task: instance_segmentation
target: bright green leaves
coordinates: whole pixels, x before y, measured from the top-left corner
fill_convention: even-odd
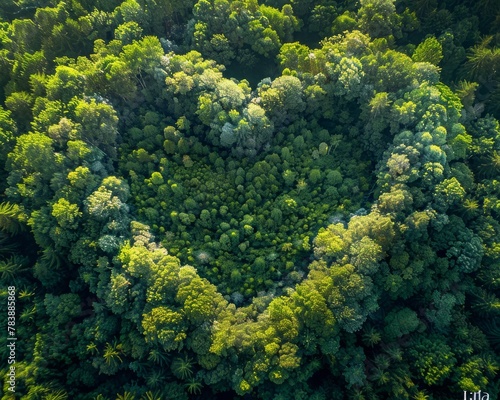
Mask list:
[[[244,151],[250,155],[255,155],[260,148],[271,139],[273,131],[273,125],[263,108],[254,102],[249,103],[251,90],[245,81],[240,82],[224,78],[218,68],[214,68],[213,62],[206,61],[201,58],[199,53],[191,52],[186,56],[173,56],[168,68],[166,80],[168,93],[180,93],[182,103],[186,103],[186,107],[192,108],[192,103],[196,104],[195,112],[202,124],[210,128],[205,136],[213,145],[232,148],[237,146],[240,151]],[[164,144],[167,154],[175,151],[173,145],[176,139],[168,137]]]
[[[255,63],[255,55],[269,57],[277,53],[283,41],[291,40],[293,33],[300,28],[299,20],[294,16],[290,7],[284,6],[281,11],[266,5],[258,5],[255,1],[247,0],[236,3],[225,0],[200,0],[195,5],[193,11],[196,23],[192,32],[194,45],[206,56],[228,65],[235,59],[240,63]]]
[[[14,121],[12,120],[10,111],[6,111],[2,106],[0,109],[0,162],[4,163],[7,159],[8,153],[13,149],[15,142],[14,136],[17,130]]]
[[[228,79],[224,79],[219,81],[215,89],[216,96],[218,97],[220,103],[224,109],[229,110],[235,110],[239,108],[243,103],[246,97],[243,88],[233,81]]]
[[[402,188],[397,186],[393,186],[390,192],[388,192],[381,194],[378,200],[378,207],[382,213],[387,214],[391,214],[395,215],[406,210],[410,209],[413,201],[411,194],[406,190]]]
[[[152,74],[155,68],[160,66],[160,59],[164,52],[158,39],[153,36],[146,36],[140,40],[123,47],[123,59],[134,73],[139,75],[138,79],[140,84],[145,87],[145,82],[141,74],[144,72],[148,74]]]
[[[456,362],[454,355],[450,348],[442,337],[435,335],[431,335],[430,338],[420,338],[415,341],[410,350],[418,376],[421,379],[428,385],[434,385],[438,384],[451,374],[452,368]]]
[[[268,309],[269,315],[275,329],[284,340],[292,340],[299,334],[299,323],[293,309],[286,299],[278,298],[271,302]]]
[[[299,79],[295,77],[285,75],[274,80],[270,86],[264,85],[259,89],[259,95],[262,100],[263,107],[270,112],[274,110],[274,119],[276,124],[282,124],[285,118],[291,120],[295,119],[297,114],[305,109],[305,104],[303,100],[303,92],[302,85]],[[281,109],[281,113],[277,112]],[[290,114],[288,118],[286,114]]]
[[[0,231],[6,232],[12,235],[19,233],[24,230],[25,226],[23,224],[25,217],[22,211],[22,208],[17,204],[6,202],[2,202],[4,203],[0,203]]]
[[[353,332],[359,330],[367,315],[371,312],[375,311],[378,307],[376,303],[375,293],[372,292],[373,288],[370,278],[362,276],[356,272],[354,266],[347,264],[343,266],[331,268],[329,272],[331,279],[331,286],[326,288],[325,298],[327,298],[329,306],[338,322],[340,326],[348,332]],[[371,304],[362,302],[369,296],[372,296]]]
[[[124,307],[136,310],[140,307],[145,307],[141,322],[147,342],[159,343],[167,351],[183,348],[182,342],[186,337],[185,331],[190,323],[197,328],[204,323],[212,323],[227,303],[217,291],[215,287],[199,277],[194,268],[187,266],[181,268],[178,259],[167,255],[163,249],[159,248],[149,249],[143,246],[149,243],[149,239],[145,237],[145,241],[137,240],[135,245],[122,248],[119,258],[123,265],[125,273],[117,273],[113,272],[108,300],[112,309],[118,311]],[[138,288],[144,293],[134,300],[129,296],[133,287]],[[128,303],[133,302],[132,307],[123,301],[126,298],[130,299]],[[144,296],[146,303],[141,303]],[[136,282],[139,286],[133,286]],[[133,320],[138,317],[132,316]]]
[[[394,0],[361,0],[361,6],[358,12],[358,21],[359,27],[373,38],[388,36],[397,28],[400,22],[400,18],[396,13],[396,8],[394,4]]]
[[[305,45],[298,42],[288,43],[283,44],[280,49],[280,53],[277,58],[280,62],[281,69],[296,70],[305,71],[309,71],[314,63],[314,52]]]
[[[132,277],[144,279],[147,281],[150,276],[155,263],[160,255],[160,251],[151,252],[143,245],[136,245],[131,247],[127,246],[123,248],[118,257],[123,264],[124,268]]]
[[[334,86],[336,95],[345,96],[348,100],[356,98],[360,93],[363,86],[363,78],[365,74],[361,63],[356,57],[342,57],[339,63],[334,66],[333,70],[331,70],[332,75],[338,79],[337,83]]]
[[[444,210],[448,207],[456,205],[461,204],[465,196],[465,191],[458,180],[454,176],[453,178],[442,180],[444,181],[436,186],[436,205],[438,210]]]
[[[148,265],[148,269],[151,273],[147,272],[149,277],[149,283],[146,295],[147,302],[151,304],[162,304],[165,300],[173,301],[176,295],[180,277],[179,279],[180,264],[177,258],[163,254],[159,260],[153,264]]]
[[[56,72],[48,81],[46,87],[48,100],[57,100],[61,101],[67,105],[72,98],[81,96],[83,93],[85,78],[84,74],[71,67],[65,66],[60,66],[56,68]]]
[[[353,241],[359,240],[366,236],[368,236],[381,246],[383,250],[386,250],[390,245],[395,236],[395,226],[390,216],[385,215],[375,212],[373,212],[365,216],[360,216],[352,218],[348,226]]]
[[[220,307],[224,307],[227,303],[217,291],[215,287],[207,281],[198,277],[193,267],[183,267],[179,272],[179,277],[181,281],[177,294],[176,299],[182,306],[186,319],[196,327],[205,322],[212,322],[220,312]]]
[[[52,205],[52,216],[56,218],[58,224],[63,228],[67,228],[72,229],[76,228],[78,224],[78,219],[83,215],[79,208],[77,204],[71,204],[67,199],[62,198]]]
[[[163,347],[167,351],[182,348],[182,343],[186,337],[186,334],[183,328],[183,318],[182,314],[164,306],[160,306],[155,308],[143,315],[142,326],[144,330],[144,334],[147,342],[157,343]]]
[[[330,225],[326,228],[321,228],[318,233],[314,240],[315,249],[314,249],[316,257],[320,257],[323,255],[330,257],[335,256],[339,254],[345,249],[346,245],[343,236],[346,232],[346,231],[342,224],[338,224],[334,225]]]
[[[173,15],[181,19],[191,2],[123,1],[111,15],[111,6],[86,13],[77,1],[65,6],[37,10],[35,18],[2,25],[0,64],[6,68],[5,102],[24,134],[15,141],[15,127],[7,111],[0,115],[0,142],[9,173],[2,229],[15,234],[19,222],[27,218],[40,253],[32,271],[46,290],[60,291],[69,285],[72,295],[46,295],[44,304],[23,309],[23,322],[47,317],[70,341],[37,341],[34,358],[47,348],[63,361],[59,346],[76,339],[78,350],[65,357],[72,370],[60,378],[90,387],[101,382],[95,371],[116,375],[118,385],[129,379],[163,390],[157,397],[176,398],[208,394],[201,382],[219,392],[230,390],[256,398],[319,399],[347,387],[347,397],[422,398],[424,386],[440,385],[476,391],[496,367],[488,361],[488,342],[463,309],[492,313],[498,302],[488,290],[497,287],[499,188],[494,176],[500,169],[498,126],[493,118],[481,118],[483,87],[475,99],[476,84],[460,84],[457,96],[437,80],[443,51],[450,58],[452,34],[428,38],[416,48],[398,34],[415,21],[406,10],[398,15],[392,0],[362,0],[358,12],[302,0],[281,7],[280,0],[258,1],[199,0],[186,33],[203,54],[226,64],[218,65],[185,46],[186,54],[163,54],[163,49],[175,49],[176,31],[167,39],[141,38],[143,32],[162,31]],[[293,13],[321,23],[308,30],[337,35],[310,47],[289,42],[300,25]],[[60,58],[52,76],[46,50],[54,54],[103,34],[115,36],[97,39],[91,57]],[[491,79],[495,51],[486,43],[471,52],[473,76]],[[227,77],[245,75],[252,62],[270,77],[255,85]],[[265,68],[279,49],[282,77]],[[499,341],[495,322],[483,326],[493,346]],[[15,276],[14,258],[4,266],[5,277]],[[130,221],[130,212],[153,227]],[[453,334],[432,337],[428,329]],[[318,260],[310,263],[311,241]],[[27,50],[10,60],[9,51]],[[138,396],[154,396],[140,387]],[[223,72],[232,61],[241,64]],[[66,21],[74,11],[82,16]],[[377,40],[353,29],[357,26]],[[398,51],[391,49],[398,38]]]
[[[11,176],[15,173],[27,177],[31,174],[40,174],[42,178],[48,179],[56,168],[56,158],[52,147],[53,141],[48,137],[39,133],[30,133],[19,137],[16,145],[13,151],[9,155],[8,167],[12,171]]]
[[[129,290],[130,290],[131,282],[122,274],[117,273],[113,271],[111,275],[110,282],[110,290],[106,302],[110,308],[112,312],[117,314],[125,312],[128,309],[130,301]]]
[[[92,145],[100,148],[112,158],[116,156],[116,148],[117,128],[118,118],[115,111],[112,106],[104,103],[98,103],[93,98],[90,102],[80,101],[75,110],[76,122],[81,125],[80,132],[81,138]]]
[[[325,298],[323,297],[313,283],[307,281],[302,284],[298,285],[295,293],[292,294],[291,299],[294,301],[300,320],[304,321],[304,326],[314,332],[316,332],[319,337],[328,337],[332,335],[335,320],[332,312],[328,309],[328,305]]]
[[[9,158],[7,162],[7,169],[11,171],[8,180],[10,187],[8,190],[12,196],[20,196],[35,202],[40,202],[47,199],[49,189],[46,183],[51,179],[52,175],[57,169],[62,160],[60,156],[54,153],[53,142],[49,137],[39,133],[30,133],[19,137],[13,151],[9,154]]]
[[[351,262],[362,274],[371,275],[375,273],[378,269],[378,264],[383,257],[384,254],[380,245],[374,240],[365,235],[359,242],[354,242],[351,246],[349,250],[351,257]]]
[[[290,343],[284,343],[279,351],[279,366],[285,369],[292,369],[297,368],[300,364],[300,358],[296,356],[298,350],[298,346],[294,344]]]
[[[134,41],[139,40],[142,35],[143,31],[141,27],[137,22],[133,21],[129,21],[119,25],[115,30],[115,38],[120,41],[125,45],[132,43]]]
[[[392,102],[389,97],[387,92],[380,92],[375,94],[373,98],[370,100],[369,105],[372,118],[376,118],[382,116],[389,107]]]
[[[427,62],[437,66],[443,58],[442,46],[440,42],[434,37],[430,37],[418,45],[412,57],[415,62]]]
[[[467,133],[464,126],[460,124],[454,124],[452,131],[453,137],[450,142],[451,148],[452,146],[454,158],[459,159],[465,159],[473,140],[471,136]]]

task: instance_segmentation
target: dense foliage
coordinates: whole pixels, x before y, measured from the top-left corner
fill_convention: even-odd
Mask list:
[[[500,397],[500,177],[500,3],[490,0],[364,0],[356,1],[274,0],[153,0],[5,0],[0,6],[0,265],[2,308],[7,304],[8,286],[17,287],[16,393],[9,392],[8,366],[2,362],[3,399],[260,399],[265,400],[390,399],[460,399],[464,392],[488,392],[491,399]],[[8,358],[5,334],[0,339],[2,361]],[[2,312],[2,327],[7,325],[7,312]]]

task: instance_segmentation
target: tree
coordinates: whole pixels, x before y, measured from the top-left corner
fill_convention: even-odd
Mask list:
[[[345,241],[343,240],[345,233],[345,229],[342,224],[338,224],[334,225],[330,225],[326,228],[321,228],[313,242],[315,246],[314,251],[316,256],[320,256],[324,255],[329,257],[342,254],[342,251],[345,249],[346,245]]]
[[[67,200],[62,198],[52,205],[52,216],[56,218],[57,222],[62,228],[69,229],[75,229],[78,224],[78,219],[82,216],[82,212],[79,209],[78,205],[72,204]]]
[[[390,35],[394,29],[398,27],[399,19],[396,13],[396,9],[394,4],[394,0],[361,0],[361,6],[358,12],[358,22],[361,30],[365,32],[374,38],[382,37]]]
[[[428,62],[434,65],[439,65],[439,64],[443,57],[442,46],[440,42],[434,37],[430,37],[418,45],[413,54],[412,59],[416,62]]]
[[[500,61],[500,49],[498,48],[491,49],[488,46],[492,39],[491,35],[471,48],[467,57],[467,61],[464,67],[472,79],[477,80],[483,84],[489,84],[495,79]]]
[[[305,103],[303,100],[303,95],[302,84],[298,78],[291,76],[281,76],[273,81],[270,87],[266,85],[259,88],[259,95],[262,101],[262,106],[269,114],[275,126],[280,126],[284,124],[295,120],[305,108]]]
[[[411,357],[415,360],[415,366],[418,378],[423,380],[429,386],[437,384],[445,379],[451,372],[451,368],[457,362],[451,349],[442,338],[436,335],[433,335],[427,338],[423,337],[417,337],[410,350]]]
[[[15,143],[15,136],[17,132],[16,126],[10,115],[10,111],[3,109],[5,108],[0,108],[0,163],[2,166],[6,163],[9,153],[13,150]],[[0,177],[4,178],[3,180],[5,183],[6,176],[6,172],[3,167],[0,171]],[[3,187],[2,183],[1,185],[2,189]]]
[[[179,271],[180,285],[175,299],[182,305],[183,312],[189,322],[195,326],[199,326],[205,322],[212,322],[220,312],[220,307],[224,307],[227,303],[223,299],[221,295],[216,292],[216,288],[204,280],[196,276],[194,269],[184,267]]]
[[[9,154],[6,166],[10,173],[7,181],[10,187],[7,191],[13,196],[20,196],[35,203],[40,203],[47,199],[50,189],[47,184],[57,170],[62,160],[54,152],[52,139],[40,133],[29,133],[18,137],[17,142],[12,152]]]
[[[84,202],[86,210],[91,217],[98,221],[116,220],[121,221],[125,216],[128,210],[128,206],[121,200],[119,195],[103,185],[101,185],[98,189],[93,192]]]
[[[123,47],[122,56],[123,60],[134,74],[141,88],[145,89],[147,86],[147,82],[143,74],[144,73],[153,76],[156,68],[160,68],[160,60],[164,53],[160,41],[155,37],[151,36],[147,36],[139,40]]]
[[[115,30],[114,35],[117,40],[120,40],[123,45],[127,45],[131,43],[140,39],[144,30],[141,27],[137,22],[133,21],[129,21],[119,25]]]
[[[33,101],[32,97],[26,92],[14,92],[7,97],[5,101],[5,106],[12,112],[12,116],[16,121],[17,126],[21,132],[25,132],[29,130],[29,124],[32,119],[32,110]]]
[[[57,67],[54,75],[48,80],[46,86],[48,100],[59,100],[63,102],[63,104],[68,104],[70,100],[77,96],[83,95],[85,78],[83,74],[74,68],[62,65]]]
[[[257,54],[267,57],[277,53],[283,41],[290,40],[293,32],[300,27],[299,21],[293,14],[290,5],[284,5],[281,11],[266,5],[259,5],[251,0],[234,3],[226,1],[200,0],[195,5],[193,11],[196,20],[192,34],[194,45],[206,56],[228,65],[235,58],[240,62],[249,58],[249,48]]]
[[[99,147],[109,155],[113,159],[116,155],[116,150],[115,146],[117,137],[117,128],[118,118],[113,107],[105,103],[99,103],[93,99],[89,102],[82,100],[78,102],[75,110],[76,122],[80,124],[80,134],[82,139],[91,145]]]
[[[386,325],[384,329],[384,333],[388,341],[393,341],[403,336],[415,331],[419,326],[420,322],[416,312],[408,308],[403,308],[398,310],[394,310],[389,313],[384,320]]]
[[[158,343],[166,351],[170,351],[176,349],[181,349],[183,340],[187,337],[182,324],[183,320],[182,314],[164,306],[160,306],[152,309],[143,315],[142,325],[146,341],[152,343]]]

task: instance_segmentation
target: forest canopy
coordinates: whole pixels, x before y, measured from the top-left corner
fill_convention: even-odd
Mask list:
[[[285,400],[460,399],[466,391],[488,393],[490,400],[500,397],[500,70],[500,3],[489,0],[288,0],[69,0],[5,0],[0,6],[0,267],[3,333],[0,338],[2,361],[12,356],[8,331],[15,332],[15,363],[1,363],[2,400],[227,399]]]

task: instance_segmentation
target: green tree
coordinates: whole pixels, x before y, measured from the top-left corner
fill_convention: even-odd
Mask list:
[[[98,103],[93,99],[89,102],[82,100],[78,102],[75,110],[76,122],[80,124],[80,134],[82,139],[91,145],[99,147],[104,151],[113,159],[116,155],[116,148],[117,128],[118,118],[115,111],[112,106],[104,103]]]
[[[413,54],[412,59],[416,62],[428,62],[434,65],[439,65],[439,64],[443,57],[442,46],[440,42],[434,37],[430,37],[418,45]]]
[[[390,35],[399,23],[399,19],[396,13],[396,9],[394,4],[394,0],[361,0],[361,6],[358,12],[358,22],[361,30],[367,33],[373,38],[382,37]]]

